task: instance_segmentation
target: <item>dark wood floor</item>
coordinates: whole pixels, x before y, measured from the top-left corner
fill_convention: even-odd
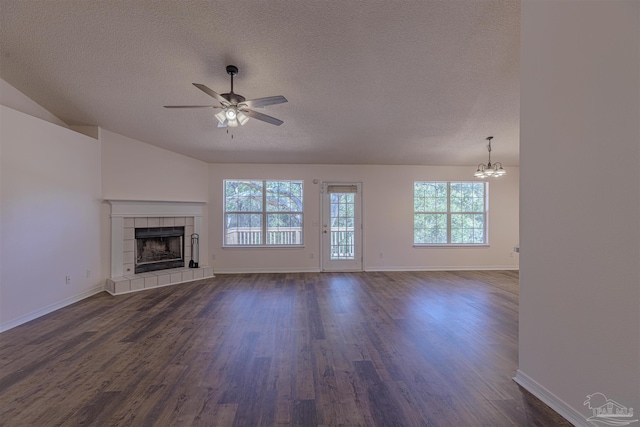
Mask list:
[[[4,426],[173,426],[474,426],[567,426],[571,425],[513,382],[518,360],[518,272],[397,272],[389,273],[258,274],[223,275],[208,280],[113,297],[104,292],[0,335],[0,424]]]

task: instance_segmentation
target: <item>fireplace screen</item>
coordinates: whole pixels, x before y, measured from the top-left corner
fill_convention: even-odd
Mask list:
[[[136,243],[135,247],[136,251],[135,257],[136,261],[135,266],[135,274],[139,273],[170,268],[184,267],[184,227],[160,227],[156,228],[136,228],[135,233]]]

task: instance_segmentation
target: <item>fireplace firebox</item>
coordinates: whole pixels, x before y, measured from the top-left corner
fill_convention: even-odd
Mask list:
[[[152,271],[182,267],[185,267],[184,254],[184,241],[185,227],[156,227],[152,228],[135,228],[135,274]]]

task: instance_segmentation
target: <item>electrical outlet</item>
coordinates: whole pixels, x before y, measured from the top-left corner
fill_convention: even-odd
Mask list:
[[[379,254],[379,258],[382,259],[384,258],[384,256],[383,252],[380,252]]]
[[[87,269],[86,272],[86,277],[89,278],[91,277],[91,270]]]
[[[216,259],[216,255],[214,254],[212,254],[212,260],[215,260]]]
[[[310,259],[314,259],[314,253],[310,253],[309,256]]]
[[[66,275],[65,282],[66,280],[66,284],[70,284],[71,282],[71,277],[70,275]]]

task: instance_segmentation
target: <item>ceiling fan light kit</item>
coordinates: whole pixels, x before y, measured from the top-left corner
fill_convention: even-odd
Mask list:
[[[218,127],[235,127],[243,125],[251,118],[255,119],[278,126],[284,122],[281,120],[253,110],[250,108],[261,108],[271,105],[289,102],[284,96],[274,96],[249,100],[233,91],[233,79],[238,73],[238,68],[233,65],[229,65],[225,68],[231,79],[231,90],[227,93],[219,94],[204,85],[197,83],[193,83],[193,85],[218,101],[221,106],[203,105],[187,105],[165,106],[165,108],[209,108],[222,109],[214,116],[218,121]]]
[[[491,141],[494,136],[490,136],[485,139],[489,141],[487,147],[489,155],[488,163],[486,165],[483,163],[479,164],[477,169],[475,173],[474,172],[474,177],[479,178],[484,178],[493,177],[497,178],[506,175],[506,172],[500,162],[491,163]]]

